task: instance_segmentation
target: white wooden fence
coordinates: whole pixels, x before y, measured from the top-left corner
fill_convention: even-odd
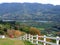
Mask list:
[[[33,43],[33,44],[42,45],[47,45],[45,44],[52,45],[60,45],[59,43],[60,39],[59,37],[47,37],[46,35],[42,36],[34,35],[27,34],[23,36],[20,36],[20,40],[27,40]],[[50,39],[52,39],[56,41],[55,43],[51,42],[49,42],[48,43],[47,38]],[[42,40],[38,38],[43,38],[43,40]],[[40,43],[41,41],[42,43],[43,44]]]

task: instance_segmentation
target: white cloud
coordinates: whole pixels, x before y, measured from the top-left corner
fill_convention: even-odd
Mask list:
[[[0,3],[7,2],[35,2],[47,4],[48,3],[56,5],[60,5],[60,0],[0,0]]]
[[[60,5],[60,0],[49,0],[49,3],[56,5]]]

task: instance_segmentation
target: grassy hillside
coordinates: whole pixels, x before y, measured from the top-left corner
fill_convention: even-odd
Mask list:
[[[8,39],[0,39],[0,45],[32,45],[30,42],[18,40]]]
[[[24,42],[20,41],[21,40],[17,40],[5,39],[0,39],[0,45],[25,45]]]

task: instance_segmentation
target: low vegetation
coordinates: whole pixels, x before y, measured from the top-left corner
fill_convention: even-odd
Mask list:
[[[47,36],[60,36],[60,33],[59,32],[60,32],[60,23],[38,23],[36,22],[36,26],[35,23],[31,23],[32,25],[30,25],[29,23],[14,22],[13,24],[12,22],[8,23],[7,22],[2,24],[2,23],[0,24],[0,35],[4,35],[10,38],[16,38],[27,33],[28,33],[28,34],[37,35],[37,34],[41,36],[41,35],[47,35]],[[10,45],[15,45],[14,42],[17,41],[19,45],[21,44],[18,41],[20,40],[10,40],[10,39],[3,39],[1,40],[0,38],[0,40],[1,42],[0,45],[4,45],[5,44],[6,45],[8,44],[8,45],[10,44]],[[23,41],[25,43],[25,45],[29,45],[29,44],[32,45],[30,42],[27,41]],[[51,39],[48,39],[48,41],[52,41]],[[8,43],[6,44],[6,41],[7,41]],[[4,42],[4,40],[7,40]],[[1,44],[4,43],[4,44]],[[10,41],[12,41],[10,42]],[[38,25],[39,24],[39,25]],[[51,25],[50,25],[51,24]],[[3,40],[3,41],[2,40]],[[10,41],[9,40],[10,40]],[[23,44],[22,45],[23,45]]]
[[[0,23],[0,34],[3,35],[10,35],[10,32],[16,32],[14,33],[16,34],[11,34],[16,36],[14,37],[16,37],[20,36],[21,32],[29,33],[33,35],[37,35],[36,34],[40,35],[43,34],[41,35],[53,36],[60,36],[60,34],[58,35],[58,34],[60,31],[60,23],[51,22],[53,23],[49,22],[47,23],[35,22],[37,23],[27,22],[28,23],[24,22],[25,23],[17,22],[7,22],[3,23]],[[9,33],[8,31],[10,30],[10,31]],[[13,31],[13,30],[14,30],[15,31]]]

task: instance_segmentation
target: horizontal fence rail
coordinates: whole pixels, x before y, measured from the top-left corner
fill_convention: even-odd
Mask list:
[[[42,42],[42,45],[48,45],[46,44],[51,45],[60,45],[59,43],[60,39],[60,37],[47,37],[46,35],[42,36],[36,35],[25,34],[25,35],[19,37],[21,41],[22,40],[27,40],[34,44],[39,45],[41,45]],[[55,43],[50,41],[49,43],[47,40],[48,39],[52,40],[50,39],[55,40]],[[41,39],[42,39],[42,40],[41,41]],[[41,42],[41,43],[40,44],[40,42]]]

